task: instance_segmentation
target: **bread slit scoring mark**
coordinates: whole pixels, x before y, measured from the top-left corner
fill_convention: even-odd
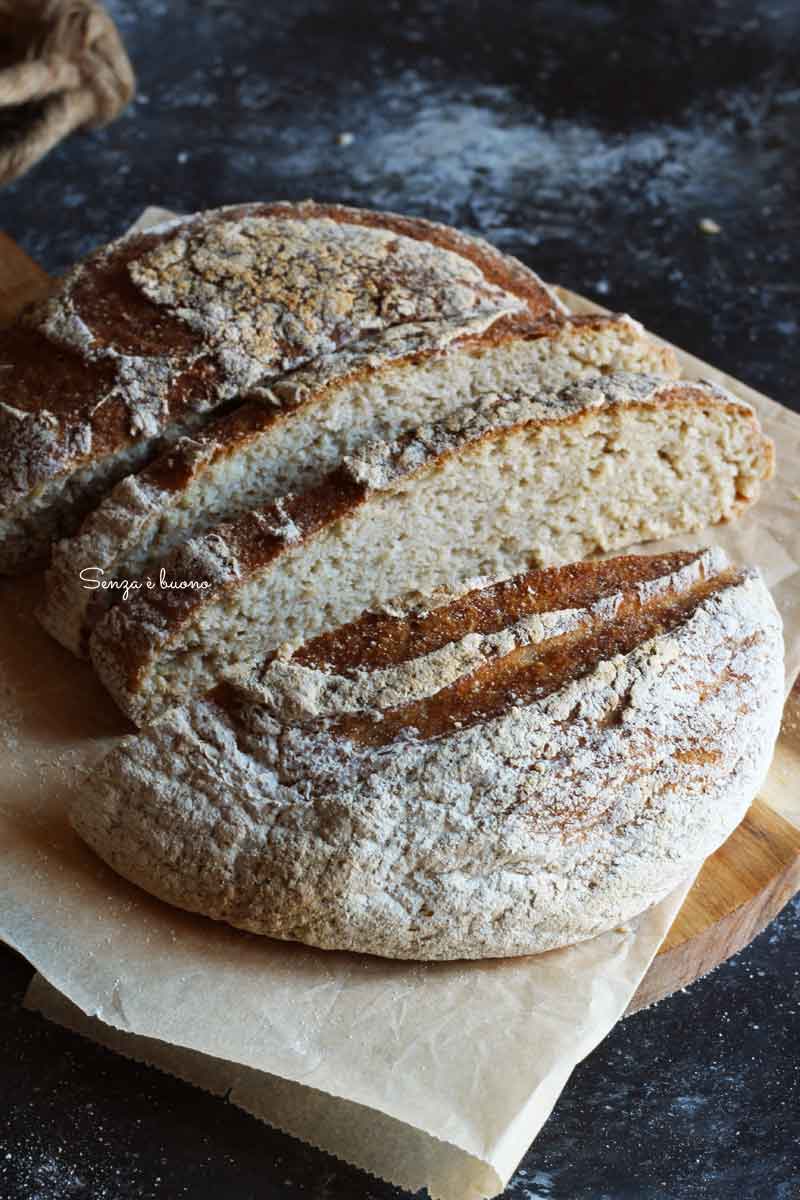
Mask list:
[[[699,560],[696,552],[679,552],[668,556],[629,556],[544,569],[482,587],[465,584],[461,596],[442,589],[442,594],[396,601],[380,611],[365,613],[355,621],[313,638],[292,655],[292,664],[348,675],[354,671],[387,669],[434,652],[466,634],[493,634],[526,616],[568,606],[576,610],[618,591],[622,587],[659,578]]]
[[[548,696],[574,680],[591,673],[600,663],[629,653],[648,640],[668,632],[685,622],[705,600],[743,580],[743,571],[730,567],[716,573],[703,575],[684,591],[675,575],[660,594],[649,595],[647,585],[628,588],[614,596],[611,604],[601,599],[584,613],[577,627],[539,642],[519,646],[500,659],[491,660],[432,696],[377,713],[351,714],[327,727],[330,735],[364,746],[381,747],[403,737],[429,741],[504,715],[513,707],[524,707]]]
[[[392,601],[388,611],[366,612],[354,622],[321,635],[297,649],[289,645],[279,648],[237,686],[249,699],[284,720],[310,728],[321,723],[336,732],[325,720],[379,721],[384,734],[392,723],[402,730],[403,714],[411,727],[415,716],[428,716],[431,707],[466,706],[474,689],[481,689],[502,707],[503,691],[510,693],[510,704],[519,704],[530,693],[537,699],[577,677],[575,670],[558,670],[568,655],[577,660],[578,675],[593,671],[592,651],[615,650],[603,632],[618,617],[627,623],[626,634],[647,636],[652,621],[660,632],[686,617],[686,606],[707,596],[706,589],[725,586],[727,561],[719,550],[655,556],[632,556],[531,572],[490,584],[475,579],[456,591],[443,588],[428,597]],[[456,715],[453,732],[467,714]],[[624,637],[615,653],[626,653]],[[664,605],[671,607],[664,622]]]

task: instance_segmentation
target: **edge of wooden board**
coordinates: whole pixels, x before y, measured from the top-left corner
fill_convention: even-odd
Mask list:
[[[49,291],[53,284],[51,277],[33,260],[22,249],[14,240],[0,230],[0,325],[11,322],[18,312],[30,302],[43,298]]]
[[[800,889],[800,831],[758,798],[732,835],[705,863],[666,937],[626,1011],[626,1016],[652,1005],[707,974],[751,942]],[[704,924],[700,915],[715,911],[714,919]]]

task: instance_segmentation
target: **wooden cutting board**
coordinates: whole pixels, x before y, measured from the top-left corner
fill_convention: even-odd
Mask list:
[[[708,972],[749,943],[760,932],[800,888],[800,831],[759,797],[728,841],[707,860],[660,950],[627,1010],[629,1014],[654,1003]],[[10,322],[24,305],[45,295],[52,283],[48,275],[12,240],[0,232],[0,324]],[[800,786],[800,687],[796,685],[786,705],[780,744],[782,768]],[[594,308],[588,301],[569,295],[573,307]]]

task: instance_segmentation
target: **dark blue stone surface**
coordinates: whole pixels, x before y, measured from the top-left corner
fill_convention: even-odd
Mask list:
[[[317,197],[418,213],[478,231],[551,278],[641,318],[650,328],[798,409],[800,180],[800,7],[795,0],[651,4],[565,0],[401,3],[259,0],[117,0],[110,4],[134,60],[141,90],[129,112],[106,130],[73,138],[0,196],[0,224],[54,273],[128,225],[149,202],[187,211],[245,199]],[[800,906],[796,900],[747,950],[694,987],[619,1025],[574,1075],[506,1193],[515,1200],[789,1200],[800,1198]],[[232,1106],[84,1041],[19,1008],[31,970],[9,951],[0,951],[0,1196],[5,1200],[273,1200],[386,1200],[401,1193],[252,1120]],[[703,217],[720,224],[718,236],[700,232]]]

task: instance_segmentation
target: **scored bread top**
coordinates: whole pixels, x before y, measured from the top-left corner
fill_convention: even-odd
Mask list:
[[[436,694],[456,707],[473,702],[483,720],[488,696],[496,703],[499,684],[518,700],[524,685],[516,674],[522,648],[557,638],[559,661],[545,659],[547,688],[556,689],[571,675],[586,672],[592,652],[612,652],[612,636],[627,644],[641,640],[647,631],[631,617],[632,597],[637,616],[645,617],[656,627],[666,628],[671,618],[656,599],[660,592],[674,609],[672,616],[682,615],[682,587],[694,604],[700,597],[707,576],[721,586],[731,578],[712,573],[726,563],[720,551],[706,551],[654,556],[629,556],[535,570],[501,581],[466,580],[459,588],[443,587],[428,595],[409,593],[296,647],[287,644],[270,653],[262,666],[251,672],[246,687],[249,697],[257,696],[283,719],[310,719],[366,710],[378,713],[402,702],[405,706]],[[384,730],[420,729],[425,709],[401,708]],[[454,681],[469,674],[480,687],[464,697],[448,690]],[[588,636],[591,627],[606,629],[607,643],[597,648]],[[487,665],[493,684],[476,672]],[[223,685],[216,697],[236,694]],[[512,672],[498,670],[501,659]]]
[[[175,219],[147,232],[131,234],[90,256],[68,275],[53,296],[24,314],[15,326],[0,333],[0,353],[6,368],[0,375],[0,504],[13,505],[54,478],[228,403],[254,388],[359,338],[411,322],[493,320],[512,313],[531,321],[562,319],[566,309],[532,271],[479,240],[422,220],[310,202],[299,204],[251,204]]]
[[[780,721],[783,681],[780,619],[758,572],[732,566],[720,550],[582,563],[403,601],[297,647],[284,647],[244,681],[226,683],[115,749],[82,791],[71,816],[78,831],[117,871],[165,900],[255,932],[316,945],[406,958],[445,959],[535,953],[592,936],[639,913],[692,873],[738,823],[764,777]]]
[[[627,654],[649,638],[679,626],[707,598],[744,579],[744,571],[731,566],[720,549],[653,556],[632,556],[533,571],[505,580],[450,593],[445,588],[429,599],[400,601],[396,609],[369,611],[353,622],[324,633],[299,648],[279,647],[244,685],[223,682],[212,694],[214,701],[229,708],[259,700],[280,720],[319,723],[331,738],[362,746],[385,746],[402,739],[429,740],[450,735],[546,697],[620,654]]]
[[[616,406],[649,408],[684,406],[689,423],[697,406],[721,407],[744,421],[749,433],[755,479],[768,478],[772,470],[772,443],[763,436],[751,408],[710,383],[681,382],[621,372],[577,382],[556,395],[536,398],[487,396],[437,424],[402,436],[391,443],[372,443],[350,455],[316,487],[250,511],[187,542],[166,558],[163,569],[172,586],[151,588],[120,603],[103,618],[91,638],[91,656],[102,677],[117,697],[135,693],[156,656],[175,639],[203,606],[216,602],[223,592],[269,566],[278,565],[281,556],[359,509],[373,493],[381,493],[486,439],[499,438],[514,430],[575,421],[588,411]],[[736,499],[739,506],[752,502],[752,494]]]

